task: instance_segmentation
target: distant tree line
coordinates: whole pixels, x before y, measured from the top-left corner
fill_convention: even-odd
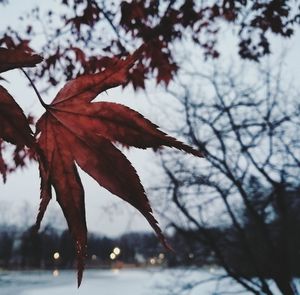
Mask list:
[[[0,268],[12,269],[49,268],[57,267],[64,268],[73,268],[75,264],[75,253],[74,244],[68,230],[62,231],[50,226],[45,226],[43,230],[37,233],[30,228],[25,231],[16,226],[0,225]],[[163,248],[153,233],[143,232],[134,232],[125,234],[117,238],[112,238],[95,234],[89,234],[88,239],[89,245],[87,253],[87,267],[99,266],[108,267],[115,262],[119,262],[136,265],[142,264],[143,265],[150,263],[155,264],[155,258],[163,252]],[[114,247],[118,247],[121,251],[117,257],[111,257]],[[59,257],[54,257],[54,253],[59,253]],[[161,260],[161,264],[165,261]]]

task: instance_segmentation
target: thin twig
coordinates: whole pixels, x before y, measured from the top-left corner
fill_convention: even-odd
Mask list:
[[[36,87],[33,81],[26,72],[23,68],[20,68],[21,70],[30,82],[30,83],[34,90],[42,106],[46,109],[48,108],[48,105],[44,102],[39,93],[39,92]]]

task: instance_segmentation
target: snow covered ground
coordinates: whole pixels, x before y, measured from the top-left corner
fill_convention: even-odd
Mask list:
[[[105,295],[171,295],[178,294],[183,295],[187,294],[192,295],[211,295],[221,291],[241,291],[240,287],[227,280],[220,282],[211,279],[216,278],[217,274],[208,270],[161,269],[153,268],[149,269],[133,269],[111,270],[85,270],[82,286],[77,290],[76,281],[76,275],[75,271],[46,271],[8,272],[0,271],[0,295],[69,295],[73,294],[84,295],[92,295],[96,294]],[[191,293],[190,287],[195,283],[203,280],[204,283],[196,286]],[[240,294],[250,294],[245,292]]]

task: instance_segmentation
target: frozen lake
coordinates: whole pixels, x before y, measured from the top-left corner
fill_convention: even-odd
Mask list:
[[[69,294],[88,295],[98,294],[103,295],[118,295],[122,294],[135,295],[172,295],[177,294],[202,295],[208,295],[213,294],[218,291],[241,291],[241,289],[231,282],[222,280],[222,283],[215,280],[209,280],[217,277],[216,271],[210,270],[163,269],[153,268],[147,269],[96,270],[85,270],[84,277],[81,287],[77,290],[76,271],[0,271],[0,295],[71,295]],[[199,281],[204,281],[204,283],[195,287],[192,292],[187,292],[190,286]],[[247,294],[246,292],[241,294]]]
[[[49,295],[67,295],[71,294],[86,295],[98,294],[109,295],[118,295],[122,294],[139,295],[153,295],[168,294],[168,291],[174,291],[184,280],[184,270],[176,270],[151,268],[149,269],[133,269],[111,270],[85,270],[84,277],[81,287],[77,290],[76,279],[76,271],[70,271],[0,271],[0,295]],[[204,279],[212,275],[208,272],[202,271],[193,271],[191,277]],[[206,290],[207,294],[214,291],[213,286],[216,284],[211,282],[200,290]],[[172,286],[172,290],[169,287]]]

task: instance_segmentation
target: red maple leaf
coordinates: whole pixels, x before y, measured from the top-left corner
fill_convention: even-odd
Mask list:
[[[0,86],[0,123],[1,121],[0,130],[0,137],[6,141],[21,147],[25,145],[30,146],[34,143],[34,139],[32,135],[32,132],[29,126],[28,121],[22,110],[12,97],[4,87]]]
[[[9,49],[1,47],[0,48],[0,73],[6,71],[17,68],[26,67],[33,67],[38,63],[39,63],[44,59],[39,55],[35,54],[31,52],[25,51],[21,49]]]
[[[47,168],[40,164],[41,184],[41,205],[37,220],[38,228],[51,196],[51,184],[56,192],[56,197],[63,211],[72,235],[76,243],[78,270],[78,285],[80,285],[84,266],[84,258],[86,254],[87,231],[85,218],[84,191],[75,163],[98,182],[102,186],[114,194],[131,204],[143,214],[157,234],[164,247],[169,247],[154,217],[143,187],[135,170],[129,161],[112,142],[118,142],[124,145],[145,148],[150,147],[156,149],[162,146],[168,146],[177,148],[201,157],[201,152],[195,150],[160,131],[155,125],[134,110],[120,104],[107,102],[91,102],[101,92],[126,82],[129,70],[143,49],[140,49],[124,60],[118,60],[114,65],[99,73],[95,74],[84,75],[67,83],[59,92],[51,104],[46,107],[46,111],[37,123],[37,134],[39,144],[47,160]]]
[[[22,149],[25,145],[28,147],[32,147],[35,145],[35,141],[27,119],[20,107],[4,87],[0,86],[0,143],[2,139],[8,142],[16,145],[18,150]],[[12,49],[0,48],[0,73],[9,70],[20,67],[34,66],[42,60],[41,56],[18,49]],[[0,172],[5,180],[7,166],[0,154]],[[1,154],[2,147],[0,145],[0,152]]]

